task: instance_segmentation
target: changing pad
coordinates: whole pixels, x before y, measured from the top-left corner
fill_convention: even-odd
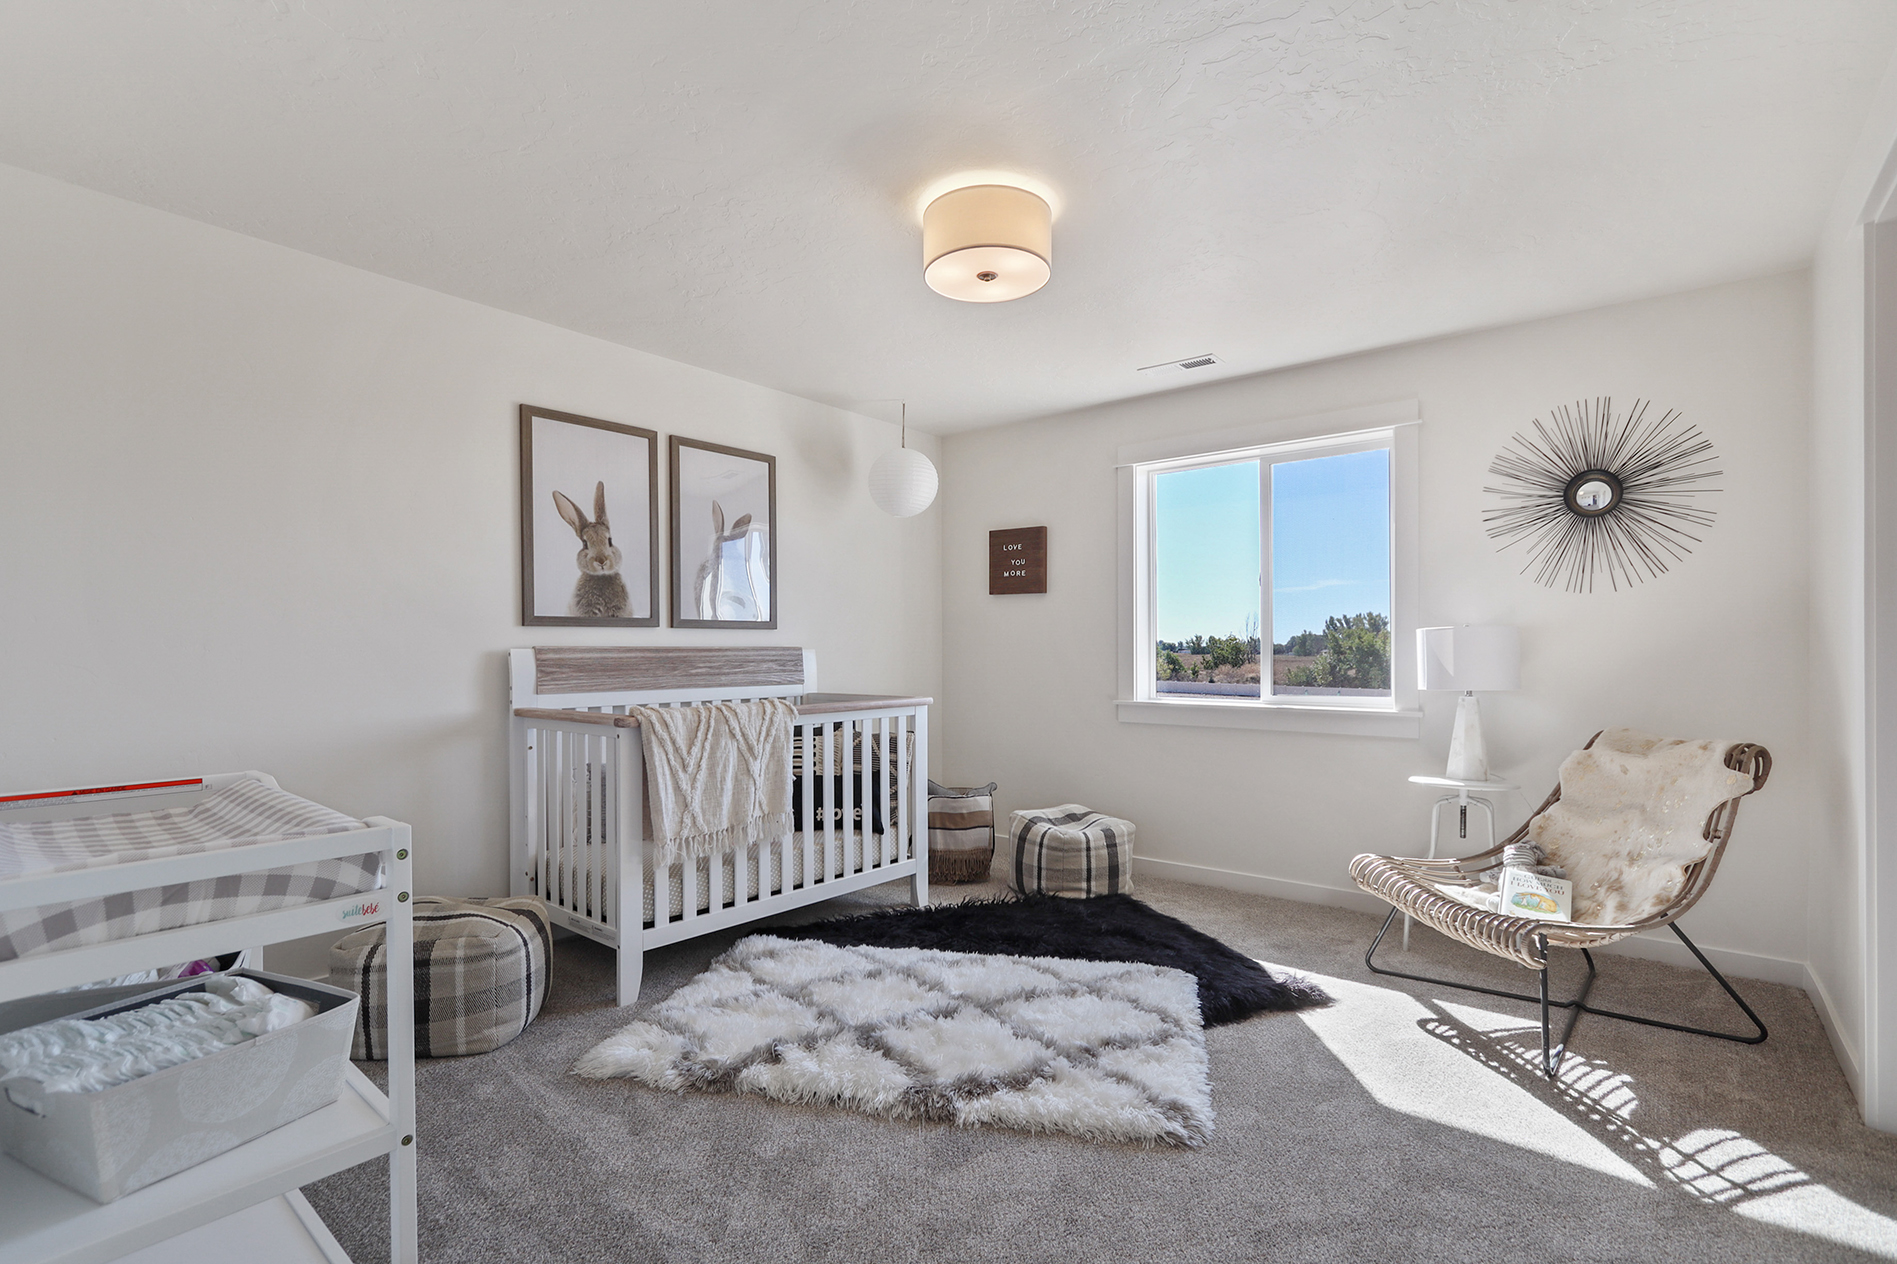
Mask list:
[[[186,807],[38,822],[0,822],[0,880],[204,852],[364,828],[363,822],[248,777],[223,788]],[[0,912],[0,961],[335,898],[378,888],[383,882],[379,852],[69,902]]]

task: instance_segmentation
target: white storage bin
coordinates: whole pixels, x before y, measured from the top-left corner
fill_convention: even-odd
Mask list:
[[[211,1158],[336,1101],[360,1003],[354,994],[313,981],[248,970],[231,972],[312,1004],[318,1012],[307,1020],[204,1057],[99,1091],[48,1093],[40,1099],[44,1114],[31,1112],[5,1093],[6,1083],[0,1080],[0,1149],[26,1166],[104,1203]],[[204,976],[154,986],[140,995],[76,1013],[71,1017],[92,1018],[133,1010],[172,996],[203,990]]]

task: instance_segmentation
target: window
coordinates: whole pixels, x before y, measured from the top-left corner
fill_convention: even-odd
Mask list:
[[[1414,664],[1405,662],[1399,630],[1415,625],[1405,597],[1412,582],[1414,409],[1413,405],[1369,409],[1122,451],[1124,538],[1130,525],[1129,660],[1120,697],[1122,719],[1415,735]]]

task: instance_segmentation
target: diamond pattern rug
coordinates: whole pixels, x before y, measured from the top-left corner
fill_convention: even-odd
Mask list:
[[[1150,965],[825,944],[758,935],[742,939],[696,979],[580,1058],[572,1070],[589,1078],[628,1077],[656,1088],[751,1092],[785,1102],[842,1106],[875,1115],[1062,1133],[1103,1141],[1201,1146],[1214,1126],[1196,979],[1181,970]]]

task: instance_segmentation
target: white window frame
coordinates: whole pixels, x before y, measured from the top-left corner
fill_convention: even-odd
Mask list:
[[[1421,415],[1416,400],[1408,400],[1277,420],[1229,430],[1125,446],[1119,450],[1120,601],[1117,712],[1122,722],[1261,729],[1409,738],[1420,736],[1421,718],[1414,654],[1404,653],[1416,626],[1418,538],[1417,451]],[[1153,549],[1155,477],[1161,473],[1255,459],[1261,461],[1261,646],[1271,643],[1270,570],[1270,466],[1273,462],[1377,449],[1391,452],[1391,595],[1392,695],[1387,698],[1311,695],[1212,698],[1158,693],[1156,681],[1156,562]]]

